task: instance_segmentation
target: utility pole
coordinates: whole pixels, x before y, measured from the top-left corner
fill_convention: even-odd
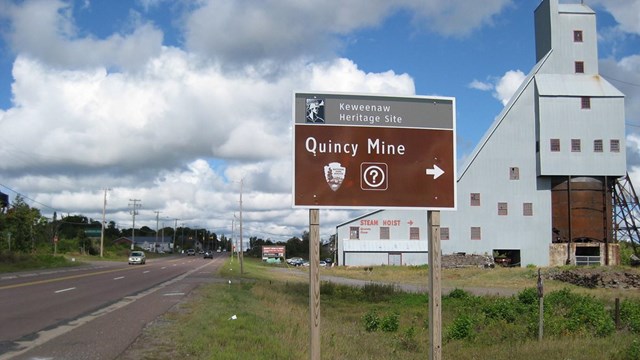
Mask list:
[[[103,208],[102,215],[102,226],[101,230],[100,251],[100,256],[102,259],[103,255],[104,243],[105,221],[105,216],[107,200],[107,191],[108,191],[112,190],[109,188],[104,188]]]
[[[160,211],[154,211],[154,212],[156,215],[156,237],[154,246],[154,250],[157,250],[158,236],[158,229],[159,215]]]
[[[240,230],[239,234],[240,238],[240,266],[241,276],[243,273],[243,233],[242,212],[242,201],[243,183],[243,179],[241,179],[240,184],[240,197],[239,206],[240,210],[239,212]]]
[[[184,229],[185,225],[183,222],[181,225],[181,249],[184,250]]]
[[[235,220],[236,214],[233,214],[233,219],[231,219],[231,260],[233,260],[233,254],[236,250],[236,240],[234,239],[236,235]]]
[[[135,249],[134,248],[135,240],[135,217],[138,213],[137,209],[141,207],[140,201],[142,201],[139,199],[129,199],[131,203],[128,204],[132,207],[132,211],[131,209],[130,212],[132,215],[133,220],[132,237],[131,250]]]
[[[177,225],[177,221],[180,220],[176,218],[174,219],[175,221],[174,228],[173,241],[172,252],[175,252],[176,250],[176,241]]]

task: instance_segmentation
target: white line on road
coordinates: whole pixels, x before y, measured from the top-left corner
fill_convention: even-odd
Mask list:
[[[126,278],[124,276],[120,276],[120,277],[113,278],[113,280],[118,280]]]
[[[178,292],[176,293],[166,293],[162,295],[164,296],[182,296],[186,294],[183,292]]]
[[[68,288],[55,291],[54,293],[60,293],[68,291],[74,290],[77,288],[75,287],[70,287],[72,288]]]
[[[89,315],[76,319],[52,329],[42,330],[35,334],[35,337],[25,341],[17,342],[18,350],[13,351],[6,353],[0,355],[0,360],[9,360],[53,339],[59,336],[77,328],[95,319],[110,313],[118,309],[128,305],[158,290],[180,281],[192,274],[197,272],[203,267],[210,265],[205,264],[181,275],[140,293],[136,295],[125,297],[121,300],[104,308],[100,309]]]
[[[147,270],[142,272],[144,273],[143,274],[149,273],[151,271]]]

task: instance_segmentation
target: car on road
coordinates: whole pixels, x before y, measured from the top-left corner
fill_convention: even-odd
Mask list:
[[[304,261],[302,258],[298,257],[293,257],[286,260],[287,264],[288,264],[292,266],[301,266]]]
[[[210,258],[208,259],[213,259],[213,253],[212,251],[208,251],[204,253],[203,258],[205,259]]]
[[[195,256],[196,254],[195,250],[193,249],[188,249],[186,252],[187,256]]]
[[[130,265],[137,264],[141,264],[141,265],[146,263],[146,257],[144,252],[142,251],[133,251],[129,254],[128,263]]]

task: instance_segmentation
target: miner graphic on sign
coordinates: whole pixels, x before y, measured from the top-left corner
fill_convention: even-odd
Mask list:
[[[325,123],[324,114],[324,99],[309,98],[311,99],[306,99],[306,114],[305,118],[307,123]]]

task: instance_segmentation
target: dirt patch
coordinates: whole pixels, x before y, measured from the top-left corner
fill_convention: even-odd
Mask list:
[[[599,288],[634,289],[640,289],[640,272],[635,270],[622,270],[605,267],[599,267],[595,268],[552,269],[546,276],[546,278],[573,284],[578,286],[592,289]]]

